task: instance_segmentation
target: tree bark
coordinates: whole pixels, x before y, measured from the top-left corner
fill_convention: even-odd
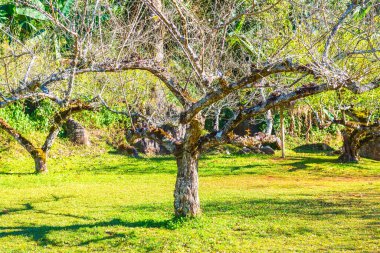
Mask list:
[[[47,173],[48,172],[47,165],[47,161],[46,163],[47,157],[47,153],[45,152],[41,149],[36,149],[35,151],[31,153],[35,163],[35,172],[39,174]]]
[[[271,110],[268,110],[266,113],[266,125],[265,134],[270,135],[272,135],[273,129],[273,118]]]
[[[221,110],[221,108],[218,108],[215,113],[215,117],[214,128],[213,126],[214,130],[215,131],[219,131],[219,125]]]
[[[295,134],[295,119],[294,114],[292,109],[290,112],[290,124],[289,131],[291,136],[294,136]]]
[[[180,217],[194,217],[201,213],[198,192],[198,162],[201,152],[199,146],[199,142],[204,126],[204,118],[198,115],[186,126],[186,134],[183,143],[177,149],[175,154],[177,161],[177,176],[174,194],[174,204],[175,216]]]
[[[271,135],[273,130],[273,118],[271,110],[267,110],[265,114],[266,124],[265,134],[267,135]],[[260,89],[261,98],[264,100],[266,99],[265,93],[263,88]]]
[[[354,163],[359,162],[359,147],[355,142],[351,135],[345,131],[343,131],[343,152],[338,159],[343,163],[356,162]]]
[[[280,111],[280,117],[281,133],[281,144],[282,158],[285,158],[285,132],[284,119],[284,115],[283,108],[281,108]]]
[[[197,216],[200,212],[200,202],[198,192],[198,165],[199,153],[189,153],[185,150],[183,153],[176,157],[177,161],[177,177],[174,194],[174,202],[175,216],[180,217],[193,217]]]

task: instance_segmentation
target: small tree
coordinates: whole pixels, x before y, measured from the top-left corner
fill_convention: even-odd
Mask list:
[[[82,103],[78,101],[76,102],[71,102],[70,105],[56,113],[50,130],[42,147],[37,147],[29,140],[19,132],[4,121],[4,120],[0,118],[0,128],[7,132],[9,134],[22,146],[27,150],[34,160],[35,164],[35,173],[45,173],[48,171],[47,166],[47,161],[48,153],[52,146],[54,141],[58,134],[61,127],[69,118],[73,114],[85,110],[94,110],[94,105]]]
[[[86,62],[101,45],[95,43],[94,39],[99,38],[99,33],[93,33],[93,29],[97,28],[101,25],[102,19],[94,20],[98,17],[103,18],[105,14],[100,11],[101,7],[97,4],[84,6],[78,1],[69,1],[63,5],[61,1],[45,2],[35,1],[16,1],[7,5],[20,10],[12,14],[23,13],[34,23],[38,22],[39,30],[34,33],[30,31],[26,34],[21,30],[15,28],[18,23],[17,18],[10,18],[6,20],[7,26],[0,25],[1,33],[0,39],[1,43],[1,67],[0,78],[1,82],[0,89],[0,109],[18,101],[49,99],[58,107],[58,112],[51,118],[51,127],[42,147],[38,147],[3,119],[0,119],[0,128],[4,130],[17,140],[30,154],[35,162],[35,169],[37,173],[47,173],[46,161],[51,147],[58,134],[61,127],[72,114],[85,110],[96,110],[95,100],[102,87],[97,91],[96,87],[90,94],[83,91],[76,81],[76,75],[91,71],[82,69],[87,68]],[[88,12],[93,14],[82,17],[82,13]],[[65,55],[66,59],[61,59],[61,55]]]

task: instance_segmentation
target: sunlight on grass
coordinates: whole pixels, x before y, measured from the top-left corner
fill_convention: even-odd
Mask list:
[[[204,156],[200,163],[200,194],[203,213],[200,218],[187,220],[173,219],[172,198],[176,172],[175,161],[170,157],[134,159],[102,151],[78,150],[66,157],[49,159],[49,175],[33,175],[33,163],[24,153],[2,154],[0,164],[0,252],[91,252],[98,251],[121,252],[209,252],[306,251],[340,251],[379,252],[380,226],[380,170],[378,162],[364,159],[360,164],[343,165],[336,162],[336,158],[322,154],[298,154],[290,152],[288,158],[284,160],[274,156],[251,155],[237,156]]]

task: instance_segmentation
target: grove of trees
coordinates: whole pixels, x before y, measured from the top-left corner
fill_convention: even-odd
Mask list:
[[[380,80],[380,2],[367,0],[322,0],[276,0],[272,1],[244,0],[209,1],[205,0],[131,0],[122,1],[100,0],[25,0],[3,1],[0,6],[0,108],[8,108],[17,103],[49,101],[53,109],[49,115],[50,129],[41,148],[31,142],[16,128],[0,117],[0,128],[15,138],[34,157],[36,172],[47,172],[48,153],[63,124],[75,113],[105,109],[125,116],[129,121],[125,137],[130,144],[139,139],[151,139],[163,146],[175,156],[178,170],[174,193],[174,210],[176,216],[196,216],[201,212],[198,190],[198,162],[201,155],[211,149],[224,144],[244,145],[243,140],[233,132],[242,122],[257,117],[264,118],[268,136],[272,134],[273,112],[289,110],[299,101],[307,101],[321,129],[333,125],[345,126],[343,137],[344,145],[341,161],[358,161],[358,150],[361,145],[379,135],[380,128],[378,103]],[[293,130],[295,117],[285,112]],[[221,120],[222,111],[227,109],[230,116]],[[214,127],[207,129],[206,123],[211,118]],[[166,129],[168,125],[177,130],[175,135]],[[319,96],[319,101],[313,101],[313,96]]]

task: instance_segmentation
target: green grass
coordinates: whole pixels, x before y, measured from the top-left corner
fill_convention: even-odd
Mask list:
[[[219,155],[203,157],[200,163],[200,196],[203,213],[200,218],[185,220],[173,219],[172,203],[176,169],[174,160],[170,157],[134,159],[112,153],[105,146],[87,149],[71,146],[65,142],[59,142],[55,147],[48,162],[50,172],[46,175],[29,174],[33,171],[33,162],[22,150],[14,146],[0,153],[0,252],[199,252],[351,252],[380,252],[380,163],[365,159],[359,164],[343,165],[335,162],[337,156],[327,156],[323,154],[306,154],[289,152],[289,157],[283,160],[275,156],[248,155],[242,156],[229,156]]]

